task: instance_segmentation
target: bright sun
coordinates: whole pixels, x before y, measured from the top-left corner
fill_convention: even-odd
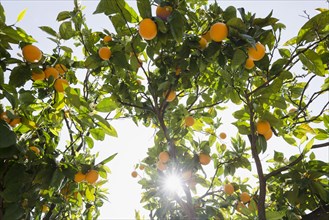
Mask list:
[[[179,175],[175,174],[172,173],[165,177],[164,182],[164,190],[169,193],[173,195],[174,194],[177,196],[182,196],[184,193],[183,187],[183,183],[182,179]]]

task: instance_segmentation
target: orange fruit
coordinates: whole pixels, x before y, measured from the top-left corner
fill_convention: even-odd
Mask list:
[[[98,180],[99,176],[99,175],[98,171],[94,170],[90,170],[86,175],[85,179],[89,184],[93,184]]]
[[[56,63],[55,68],[59,73],[60,75],[64,75],[65,72],[67,72],[67,69],[65,65],[63,64],[57,64]]]
[[[135,178],[138,176],[138,175],[137,171],[133,171],[131,174],[132,177]]]
[[[221,139],[225,139],[227,136],[225,132],[221,132],[219,135]]]
[[[251,58],[247,58],[246,62],[245,63],[245,68],[249,70],[251,69],[255,66],[254,62]]]
[[[248,48],[247,52],[250,59],[254,60],[255,61],[261,60],[264,57],[265,53],[265,46],[262,44],[258,42],[259,43],[256,43],[255,47],[252,47]]]
[[[80,171],[79,171],[75,174],[74,179],[74,181],[78,183],[84,181],[86,179],[86,175],[84,174]]]
[[[175,71],[175,75],[178,76],[179,76],[182,70],[180,69],[182,68],[176,67]]]
[[[246,207],[243,203],[239,202],[238,202],[236,206],[236,210],[239,212],[242,212],[242,209]]]
[[[164,94],[165,98],[166,96],[166,101],[168,102],[172,102],[176,97],[176,92],[173,90],[171,90],[168,95],[166,91]]]
[[[228,30],[227,25],[221,22],[216,22],[218,23],[213,24],[210,29],[210,36],[213,41],[218,42],[219,42],[227,38],[228,34]]]
[[[231,195],[234,193],[234,188],[232,184],[228,183],[229,184],[225,184],[223,188],[223,190],[226,194]]]
[[[256,123],[256,127],[258,134],[262,134],[263,135],[265,134],[271,129],[270,124],[268,121],[264,120],[261,120]]]
[[[41,81],[45,79],[45,75],[44,71],[40,70],[41,71],[34,71],[33,70],[32,75],[31,77],[33,81],[40,80],[41,80]]]
[[[195,121],[193,117],[191,116],[187,116],[185,119],[185,126],[188,127],[193,126]]]
[[[208,154],[202,153],[200,153],[199,156],[199,160],[200,164],[204,165],[208,165],[210,163],[211,159],[211,158]]]
[[[163,163],[167,163],[168,162],[170,157],[168,152],[166,151],[164,151],[160,153],[158,157],[159,158],[159,162],[160,161]]]
[[[0,115],[0,119],[4,120],[5,122],[10,123],[10,121],[11,121],[9,117],[8,117],[6,112],[2,112]]]
[[[266,141],[270,139],[272,137],[273,133],[272,129],[270,129],[267,133],[263,134],[264,138],[266,139]]]
[[[140,170],[144,170],[145,168],[146,167],[142,164],[140,164],[139,167]]]
[[[42,208],[42,212],[45,213],[49,212],[50,209],[49,208],[47,205],[43,205]]]
[[[242,192],[240,195],[240,200],[244,203],[245,203],[249,202],[251,198],[249,194],[246,192]]]
[[[29,147],[30,150],[35,152],[35,154],[39,155],[40,153],[40,149],[39,148],[35,146],[33,146]]]
[[[111,50],[109,49],[111,48],[105,47],[101,47],[98,52],[99,57],[103,60],[109,60],[112,54]]]
[[[47,79],[51,76],[55,79],[57,79],[59,77],[59,73],[58,70],[53,67],[48,67],[44,70],[45,76]]]
[[[25,60],[31,63],[36,63],[40,61],[42,57],[42,53],[40,49],[37,47],[33,45],[27,45],[22,48],[22,53]]]
[[[206,48],[208,43],[206,39],[202,37],[201,37],[199,41],[199,46],[201,50],[205,49]]]
[[[157,165],[157,169],[161,171],[163,171],[167,169],[167,165],[163,163],[160,161],[158,161]]]
[[[69,85],[68,81],[64,79],[59,78],[58,80],[57,78],[54,84],[54,89],[58,92],[64,92],[66,87],[70,86]]]
[[[104,37],[103,40],[106,44],[107,43],[111,41],[112,41],[112,37],[108,35]]]
[[[207,40],[207,42],[210,42],[211,41],[210,32],[211,31],[207,31],[206,33],[202,35],[203,38]]]
[[[170,6],[166,6],[160,7],[162,6],[157,6],[156,11],[156,16],[162,19],[163,20],[167,20],[167,19],[170,15],[172,11],[172,7]]]
[[[18,117],[13,119],[12,119],[9,124],[10,124],[11,127],[14,127],[20,123],[21,123],[21,119]]]
[[[139,25],[139,33],[142,38],[146,40],[151,40],[155,38],[157,34],[157,28],[156,24],[153,20],[149,18],[146,18],[142,20]]]

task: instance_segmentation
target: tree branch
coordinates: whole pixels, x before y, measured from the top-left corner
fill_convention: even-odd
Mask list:
[[[266,175],[265,176],[265,180],[266,182],[269,178],[277,175],[284,171],[289,169],[295,165],[299,162],[304,158],[304,154],[301,154],[297,159],[285,166],[277,169],[273,171]]]
[[[325,142],[327,143],[317,144],[313,145],[311,149],[315,149],[324,147],[328,147],[329,146],[329,142]]]

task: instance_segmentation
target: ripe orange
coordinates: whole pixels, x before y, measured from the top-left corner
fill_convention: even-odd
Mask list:
[[[249,57],[246,61],[245,66],[245,68],[249,70],[253,68],[255,66],[254,61],[250,58]]]
[[[201,37],[199,41],[199,46],[201,50],[205,49],[206,48],[208,43],[206,39],[202,37]]]
[[[112,54],[111,50],[109,49],[111,48],[105,47],[101,47],[98,52],[99,57],[103,60],[109,60]]]
[[[13,119],[12,119],[9,124],[10,124],[11,127],[14,127],[20,123],[21,123],[21,119],[18,117]]]
[[[139,168],[140,170],[144,170],[145,169],[145,165],[141,164],[140,163]]]
[[[168,152],[166,151],[164,151],[160,153],[158,157],[159,158],[159,162],[160,161],[163,163],[167,163],[168,162],[170,157]]]
[[[239,212],[242,212],[242,209],[246,207],[243,203],[239,202],[238,202],[236,206],[236,210]]]
[[[138,175],[137,171],[133,171],[131,174],[132,177],[135,178],[138,176]]]
[[[225,132],[221,132],[219,135],[221,139],[225,139],[227,136]]]
[[[244,203],[245,203],[249,202],[251,198],[249,194],[246,192],[242,192],[240,195],[240,200]]]
[[[232,184],[228,183],[229,184],[225,184],[223,188],[223,190],[226,194],[231,195],[234,193],[234,188]]]
[[[98,171],[94,170],[90,170],[86,175],[85,179],[89,184],[93,184],[98,180],[99,176],[99,175]]]
[[[47,79],[51,76],[55,79],[56,79],[59,77],[59,73],[58,70],[57,70],[53,67],[48,67],[44,70],[45,76]]]
[[[264,120],[261,120],[257,122],[256,126],[258,134],[262,134],[263,135],[265,134],[271,129],[270,124],[268,121]]]
[[[207,31],[206,33],[202,35],[203,38],[207,40],[207,42],[210,42],[211,41],[210,32],[211,31]]]
[[[265,46],[262,44],[258,42],[259,43],[256,43],[255,47],[252,47],[248,48],[247,52],[250,59],[254,60],[255,61],[261,60],[264,57],[265,53]]]
[[[176,97],[176,92],[173,90],[171,90],[167,96],[167,92],[164,93],[165,98],[166,96],[166,101],[168,102],[172,102]]]
[[[270,129],[267,133],[263,134],[264,138],[266,139],[266,141],[270,139],[272,137],[273,133],[272,129]]]
[[[79,171],[75,174],[74,179],[74,181],[78,183],[84,181],[86,179],[86,175],[84,174],[80,171]]]
[[[104,43],[108,43],[108,42],[112,41],[112,37],[108,35],[103,38]]]
[[[195,122],[194,118],[191,116],[187,116],[185,119],[185,126],[188,127],[193,126]]]
[[[228,34],[228,30],[227,25],[221,22],[216,22],[218,23],[213,24],[210,29],[210,36],[213,41],[218,42],[219,42],[227,38]]]
[[[151,40],[155,38],[157,34],[157,28],[156,24],[153,20],[149,18],[146,18],[142,20],[139,25],[139,33],[142,38],[146,40]]]
[[[59,78],[58,80],[57,78],[54,84],[54,89],[58,92],[64,92],[66,87],[70,86],[69,85],[68,81],[64,79]]]
[[[178,76],[179,76],[182,70],[180,69],[182,68],[176,67],[175,71],[175,75]]]
[[[40,153],[40,149],[39,148],[35,146],[33,146],[29,147],[30,150],[35,152],[35,154],[39,155]]]
[[[167,165],[166,164],[161,162],[162,161],[158,161],[157,164],[157,169],[161,171],[163,171],[167,169]]]
[[[204,165],[208,165],[210,163],[211,159],[211,158],[208,154],[202,153],[200,153],[199,156],[199,160],[200,164]]]
[[[45,75],[44,71],[40,70],[41,71],[34,71],[33,70],[32,75],[31,77],[33,81],[40,80],[41,80],[41,81],[45,79]]]
[[[167,20],[167,19],[170,15],[172,11],[172,7],[171,6],[167,6],[161,7],[162,6],[157,6],[156,11],[156,16],[162,19],[163,20]]]
[[[67,67],[63,64],[57,64],[56,63],[55,68],[59,73],[60,75],[64,75],[65,72],[67,72]]]
[[[22,48],[22,53],[25,60],[31,63],[36,63],[40,61],[42,57],[42,53],[40,49],[37,47],[33,45],[27,45]]]
[[[49,208],[47,205],[43,205],[42,208],[42,212],[45,213],[49,212],[50,209]]]
[[[11,121],[9,117],[8,117],[6,112],[2,112],[0,115],[0,119],[4,120],[5,122],[10,123],[10,121]]]

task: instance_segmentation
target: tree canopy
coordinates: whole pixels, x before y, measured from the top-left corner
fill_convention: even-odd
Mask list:
[[[100,0],[93,13],[107,15],[115,30],[94,31],[88,24],[81,4],[74,0],[72,10],[62,11],[57,15],[58,29],[48,26],[40,27],[57,46],[51,51],[44,51],[34,45],[36,40],[18,25],[25,12],[19,13],[16,24],[7,24],[4,10],[0,2],[0,166],[0,219],[98,219],[99,211],[107,197],[104,185],[110,178],[110,165],[116,154],[96,163],[97,154],[90,152],[96,141],[104,141],[106,136],[118,136],[112,121],[127,117],[137,124],[155,129],[154,145],[149,147],[147,157],[141,159],[132,175],[142,187],[141,202],[149,213],[147,219],[328,219],[329,211],[328,163],[317,159],[313,149],[329,147],[329,127],[328,105],[329,13],[327,9],[319,8],[317,16],[309,17],[296,36],[283,43],[279,39],[286,26],[270,14],[261,18],[243,8],[228,7],[223,9],[218,2],[183,0],[137,0],[137,12],[123,0]],[[238,133],[228,141],[225,128],[222,124],[222,112],[233,105],[240,110],[232,112]],[[300,153],[289,157],[283,152],[270,150],[267,144],[274,139],[284,140],[287,146],[298,148]],[[250,184],[250,179],[235,175],[238,169],[253,173],[257,179],[257,185]],[[309,88],[315,80],[321,82],[317,88]],[[63,131],[68,133],[68,140],[61,140]],[[19,55],[10,52],[15,48],[21,50]],[[137,211],[136,219],[144,218]],[[262,155],[270,155],[265,162]],[[76,56],[83,50],[83,57]]]

